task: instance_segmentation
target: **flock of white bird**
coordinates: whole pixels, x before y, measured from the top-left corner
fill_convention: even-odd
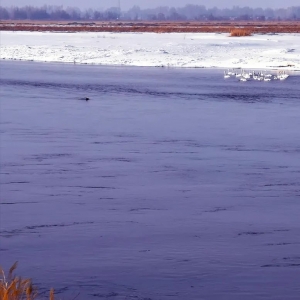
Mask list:
[[[233,69],[229,69],[226,71],[224,71],[224,78],[227,79],[232,78],[236,78],[243,82],[254,80],[260,81],[264,81],[269,82],[273,80],[285,80],[290,76],[284,71],[280,71],[276,74],[278,75],[269,74],[265,71],[266,72],[261,71],[257,72],[253,71],[249,71],[247,72],[243,69],[239,72],[235,72],[235,70]]]

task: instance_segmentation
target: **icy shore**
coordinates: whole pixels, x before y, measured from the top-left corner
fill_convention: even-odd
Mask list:
[[[1,32],[0,59],[53,62],[60,62],[86,64],[140,66],[167,67],[212,68],[250,68],[300,70],[300,34],[256,35],[242,38],[230,37],[226,34],[208,33],[173,33],[169,34],[145,33],[65,33],[37,32]]]

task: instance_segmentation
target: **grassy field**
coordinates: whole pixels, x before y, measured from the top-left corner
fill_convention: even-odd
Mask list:
[[[239,30],[255,34],[296,33],[300,33],[300,22],[245,22],[247,21],[239,22],[81,22],[51,21],[47,22],[37,21],[0,21],[0,31],[37,31],[66,32],[135,32],[174,33],[230,33],[235,30]]]

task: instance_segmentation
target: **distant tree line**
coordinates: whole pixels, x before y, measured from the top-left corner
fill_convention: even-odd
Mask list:
[[[51,6],[45,5],[41,7],[28,6],[20,7],[13,6],[8,8],[0,6],[0,20],[65,20],[72,20],[76,21],[83,20],[101,20],[105,21],[112,20],[117,20],[121,18],[121,11],[117,8],[113,7],[104,11],[101,11],[90,9],[83,11],[76,7],[69,7],[65,8],[62,6]]]
[[[30,6],[18,7],[14,6],[10,7],[4,7],[0,6],[0,20],[60,20],[85,21],[89,20],[94,21],[112,21],[116,20],[141,21],[193,21],[191,20],[204,21],[210,20],[213,21],[239,20],[252,21],[257,20],[261,21],[270,20],[300,20],[300,6],[277,9],[266,8],[268,9],[233,6],[235,7],[222,9],[216,7],[212,8],[207,8],[201,5],[189,5],[179,8],[164,6],[151,9],[142,9],[138,6],[134,6],[127,11],[121,11],[116,7],[112,7],[106,10],[99,10],[89,9],[84,11],[75,7],[51,6],[46,5],[39,7]]]

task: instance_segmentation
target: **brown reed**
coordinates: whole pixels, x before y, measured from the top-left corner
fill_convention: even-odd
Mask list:
[[[16,261],[9,270],[7,277],[0,266],[1,279],[0,277],[0,300],[33,300],[37,298],[37,289],[32,283],[30,279],[23,279],[20,277],[14,275],[14,271],[15,271],[17,267],[17,263]],[[50,292],[50,300],[54,300],[54,291],[53,288]]]
[[[233,37],[239,37],[250,36],[252,35],[252,31],[248,29],[244,28],[234,28],[230,30],[230,36]]]
[[[164,33],[180,32],[185,33],[230,33],[234,28],[237,29],[249,30],[253,34],[265,34],[288,33],[300,33],[300,21],[288,21],[290,22],[276,21],[248,21],[212,21],[178,22],[150,22],[145,21],[141,22],[131,22],[127,21],[117,22],[82,22],[75,24],[74,22],[62,21],[25,21],[19,20],[1,21],[0,19],[0,31],[38,31],[42,32],[46,31],[53,32],[141,32]]]

